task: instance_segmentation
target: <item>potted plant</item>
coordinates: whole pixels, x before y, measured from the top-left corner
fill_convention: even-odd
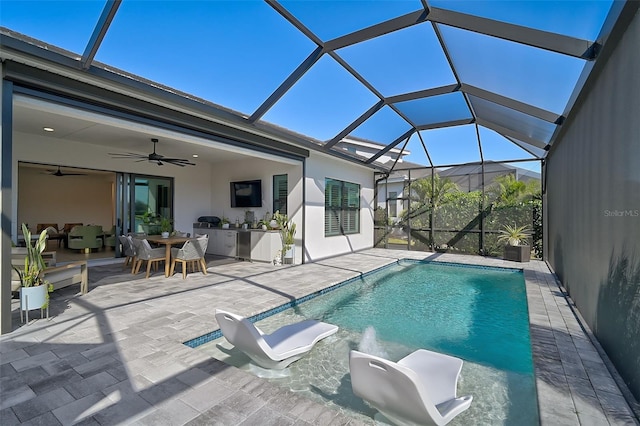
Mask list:
[[[22,230],[26,246],[26,253],[23,270],[14,266],[13,267],[19,277],[20,283],[20,301],[21,311],[27,311],[26,317],[28,323],[28,311],[34,309],[41,309],[48,308],[49,296],[49,292],[53,290],[53,286],[49,282],[44,279],[43,273],[46,268],[46,264],[42,256],[42,252],[46,249],[47,235],[46,229],[42,231],[37,241],[32,244],[31,237],[31,233],[26,224],[22,224]]]
[[[277,210],[274,216],[274,220],[277,224],[282,243],[282,258],[284,264],[294,264],[295,248],[295,241],[294,239],[296,231],[296,224],[288,219],[287,215],[282,215]]]
[[[168,238],[170,233],[172,230],[172,226],[170,218],[162,217],[160,221],[160,225],[161,235],[164,238]]]
[[[141,226],[143,231],[148,235],[156,235],[161,234],[161,219],[154,213],[150,209],[140,216],[142,222]]]
[[[221,223],[221,227],[224,229],[228,229],[229,227],[229,219],[227,217],[223,216],[220,223]]]
[[[529,237],[528,226],[518,226],[515,224],[512,226],[508,225],[504,225],[503,229],[499,231],[500,235],[498,238],[498,242],[505,243],[504,254],[504,259],[507,260],[522,262],[528,262],[531,256],[530,247],[527,243],[527,238]]]

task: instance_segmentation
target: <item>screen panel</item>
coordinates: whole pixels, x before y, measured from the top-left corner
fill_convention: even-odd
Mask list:
[[[436,24],[440,31],[462,83],[470,85],[562,115],[586,62],[580,59],[497,38],[476,33],[440,24]]]

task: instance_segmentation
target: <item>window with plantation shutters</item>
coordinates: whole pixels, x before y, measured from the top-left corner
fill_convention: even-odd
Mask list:
[[[288,184],[288,175],[284,174],[285,175],[273,175],[273,212],[279,211],[282,214],[287,214],[287,206]]]
[[[325,181],[325,236],[343,235],[350,234],[359,233],[360,203],[360,185],[327,178]]]

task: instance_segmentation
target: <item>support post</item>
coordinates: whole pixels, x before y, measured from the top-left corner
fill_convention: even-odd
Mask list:
[[[13,83],[3,79],[0,88],[0,162],[0,207],[1,215],[0,224],[1,228],[0,257],[1,266],[0,271],[0,334],[6,334],[12,332],[11,315],[11,238],[12,232],[11,228],[13,212],[12,205],[12,177],[13,169],[12,146],[12,111]],[[4,64],[0,62],[0,75],[4,75]]]

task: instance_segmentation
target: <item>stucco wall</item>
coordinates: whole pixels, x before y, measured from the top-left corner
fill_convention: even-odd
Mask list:
[[[579,110],[566,125],[566,132],[549,153],[547,168],[547,259],[567,289],[582,315],[595,334],[636,398],[640,398],[640,58],[640,17],[636,14],[602,71],[579,106]]]
[[[291,194],[296,182],[300,180],[302,172],[302,163],[288,164],[267,160],[248,159],[239,161],[228,162],[216,165],[213,175],[212,191],[213,195],[211,211],[206,214],[212,214],[220,217],[225,216],[233,222],[237,217],[243,222],[246,209],[253,211],[255,215],[259,220],[268,212],[273,214],[273,175],[287,174],[289,193],[288,202],[291,203]],[[262,180],[262,208],[230,208],[230,181],[254,180]],[[290,215],[299,209],[299,205],[288,205]]]
[[[113,194],[115,182],[115,173],[104,175],[68,176],[55,177],[39,169],[25,168],[20,174],[18,185],[18,224],[27,223],[34,233],[38,223],[56,223],[60,230],[65,223],[79,223],[101,225],[107,232],[114,223]]]
[[[287,174],[289,190],[288,203],[288,214],[298,226],[296,237],[296,263],[301,263],[304,255],[306,261],[314,260],[371,247],[373,242],[373,173],[371,169],[321,154],[313,154],[306,162],[307,180],[302,179],[303,167],[301,161],[287,160],[277,161],[247,157],[240,161],[211,164],[201,162],[195,167],[160,167],[145,162],[139,163],[113,158],[108,154],[113,149],[67,138],[28,135],[15,132],[13,159],[14,186],[13,217],[17,217],[19,192],[18,162],[22,161],[111,171],[132,172],[160,176],[173,176],[175,187],[175,229],[190,230],[197,217],[204,215],[226,216],[234,222],[236,217],[243,221],[245,208],[230,208],[229,181],[261,179],[263,191],[263,207],[252,209],[260,219],[268,210],[272,214],[272,177],[276,174]],[[324,238],[324,186],[326,177],[357,183],[361,185],[361,195],[360,234]],[[44,215],[26,218],[28,223],[58,222],[60,226],[65,222],[79,221],[84,223],[89,220],[67,219],[72,214],[61,205],[52,206],[52,211],[38,210]],[[109,229],[112,211],[100,218],[96,217],[90,221]],[[303,212],[303,185],[306,185],[307,206]],[[67,191],[79,192],[78,187],[74,186]],[[57,183],[63,178],[49,177]],[[306,250],[302,251],[303,237]],[[56,218],[50,215],[56,210]],[[17,224],[13,232],[15,237],[17,230]]]
[[[306,163],[306,203],[305,207],[306,221],[305,238],[306,250],[304,254],[307,261],[320,259],[339,254],[352,252],[372,247],[373,243],[373,212],[374,202],[373,179],[373,170],[316,153],[312,153]],[[324,237],[324,229],[325,177],[360,184],[360,234]]]
[[[301,184],[302,176],[302,162],[284,159],[280,162],[262,159],[246,159],[216,165],[213,172],[213,178],[211,187],[212,203],[210,210],[203,214],[221,217],[225,216],[233,223],[237,217],[241,223],[244,219],[246,210],[252,210],[256,218],[261,219],[268,213],[273,216],[273,175],[287,174],[288,191],[287,204],[287,216],[296,224],[297,228],[295,239],[295,263],[299,265],[302,261],[302,201],[303,197]],[[230,181],[257,180],[262,180],[262,208],[230,208]]]

